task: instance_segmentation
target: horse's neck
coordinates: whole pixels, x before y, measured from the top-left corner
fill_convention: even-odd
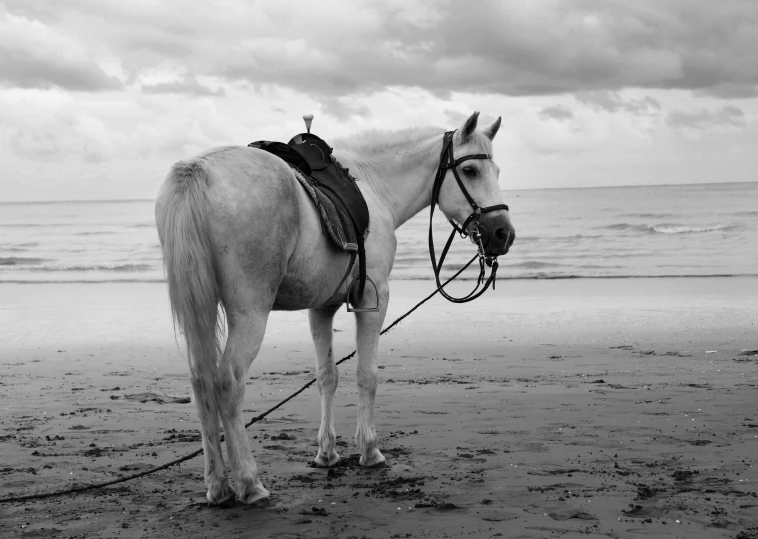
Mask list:
[[[365,179],[381,202],[385,205],[392,215],[396,229],[431,203],[432,188],[438,165],[442,144],[442,134],[412,144],[400,151],[370,158],[358,155],[346,155],[346,160],[357,178]],[[338,159],[344,159],[339,154],[339,150],[335,149]]]

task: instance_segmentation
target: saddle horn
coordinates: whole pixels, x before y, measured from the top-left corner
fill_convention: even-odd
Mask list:
[[[302,116],[305,123],[308,134],[310,131],[314,115],[309,113]]]

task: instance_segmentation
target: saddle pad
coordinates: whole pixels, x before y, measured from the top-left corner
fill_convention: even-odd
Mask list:
[[[308,193],[316,206],[321,217],[322,224],[335,244],[347,252],[358,252],[358,240],[350,216],[345,209],[343,204],[329,191],[321,188],[308,176],[295,169],[293,169],[298,180]]]
[[[355,224],[357,234],[365,239],[369,224],[369,211],[363,195],[356,184],[356,180],[332,155],[332,148],[323,140],[317,136],[310,133],[302,133],[292,138],[287,145],[301,155],[310,168],[310,172],[300,169],[308,174],[344,203],[346,209]]]

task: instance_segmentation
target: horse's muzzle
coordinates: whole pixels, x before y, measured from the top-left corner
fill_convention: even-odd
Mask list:
[[[485,213],[480,219],[479,228],[479,232],[486,256],[497,256],[504,255],[508,252],[516,237],[515,230],[508,217],[505,215],[490,216]]]

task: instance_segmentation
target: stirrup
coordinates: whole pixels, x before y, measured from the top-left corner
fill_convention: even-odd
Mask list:
[[[359,275],[356,275],[349,285],[347,289],[346,300],[347,312],[379,312],[379,304],[378,291],[376,285],[367,273],[366,278],[366,283],[371,283],[375,292],[376,304],[374,307],[360,307],[352,308],[350,304],[351,291],[356,282],[359,278]],[[364,293],[365,295],[365,288]]]

